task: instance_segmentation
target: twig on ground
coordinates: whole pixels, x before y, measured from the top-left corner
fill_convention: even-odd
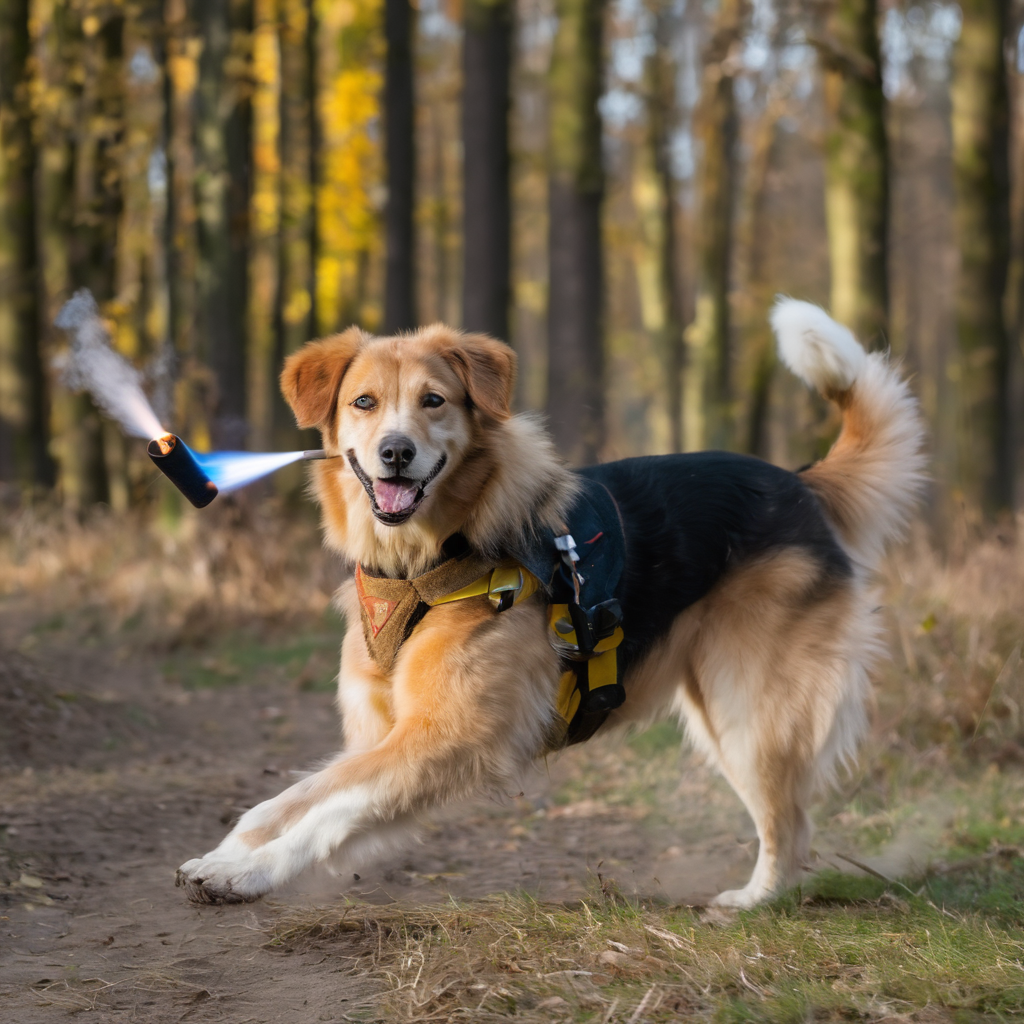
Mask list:
[[[640,1016],[647,1007],[650,1000],[657,988],[657,983],[651,985],[632,1015],[629,1019],[628,1024],[637,1024],[640,1018]]]
[[[834,855],[849,863],[870,875],[890,885],[898,886],[905,890],[909,895],[916,898],[917,894],[903,883],[897,880],[891,879],[881,872],[867,864],[837,851]]]

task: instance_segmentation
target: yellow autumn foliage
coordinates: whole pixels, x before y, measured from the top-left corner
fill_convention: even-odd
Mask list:
[[[355,320],[373,328],[380,319],[379,305],[369,299],[365,284],[366,266],[379,245],[378,216],[383,167],[379,126],[383,49],[380,27],[382,0],[345,0],[341,4],[318,0],[317,13],[321,30],[320,65],[322,86],[316,101],[322,134],[319,181],[316,200],[319,237],[317,276],[317,306],[320,331],[331,331]]]

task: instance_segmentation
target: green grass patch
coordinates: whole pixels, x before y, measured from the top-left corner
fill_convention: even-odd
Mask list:
[[[165,677],[192,690],[238,684],[273,685],[283,684],[314,691],[332,691],[336,683],[343,627],[339,617],[333,611],[315,624],[316,628],[299,634],[293,631],[283,635],[247,629],[221,635],[211,644],[199,650],[182,648],[164,661],[162,668]]]
[[[632,902],[605,891],[571,905],[548,905],[520,895],[416,909],[352,904],[342,911],[295,911],[278,921],[269,945],[286,950],[343,947],[356,969],[376,971],[390,990],[366,1020],[664,1021],[690,1019],[729,1022],[750,1021],[871,1020],[928,1009],[936,1020],[1006,1020],[1024,1013],[1024,931],[1011,911],[1024,883],[1024,862],[1017,858],[999,866],[1003,882],[979,900],[981,878],[968,871],[891,886],[878,879],[826,873],[764,907],[738,913]]]
[[[668,752],[676,752],[681,748],[683,741],[683,735],[677,724],[670,720],[664,720],[645,730],[630,737],[627,742],[629,748],[642,757],[647,757]]]

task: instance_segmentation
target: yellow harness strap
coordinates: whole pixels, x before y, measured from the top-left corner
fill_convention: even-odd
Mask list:
[[[513,604],[517,604],[529,597],[539,589],[540,583],[529,571],[518,565],[506,565],[497,567],[461,589],[427,602],[431,607],[477,596],[487,595],[496,609]]]
[[[594,648],[595,655],[588,659],[588,692],[618,682],[617,649],[625,637],[622,628],[618,626],[612,635],[599,641]],[[579,678],[575,670],[569,669],[562,674],[556,704],[557,710],[568,727],[580,706],[582,696],[579,686]],[[579,648],[576,634],[572,625],[567,604],[549,605],[548,625],[562,643]]]

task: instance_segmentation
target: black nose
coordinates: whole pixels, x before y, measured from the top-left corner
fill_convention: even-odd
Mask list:
[[[410,465],[416,455],[416,449],[412,440],[405,435],[393,434],[385,437],[381,442],[379,448],[379,456],[383,465],[401,474],[404,469]]]

